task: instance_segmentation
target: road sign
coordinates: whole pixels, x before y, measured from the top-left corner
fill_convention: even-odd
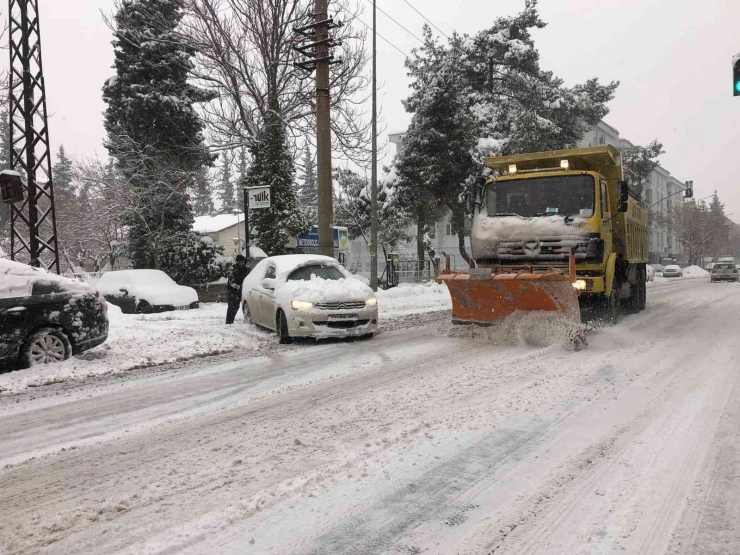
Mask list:
[[[249,209],[258,209],[269,208],[271,205],[271,190],[269,186],[267,187],[255,187],[247,189]]]
[[[318,228],[314,225],[311,230],[298,236],[297,241],[297,246],[300,248],[311,249],[318,249]],[[333,248],[343,252],[349,250],[348,231],[346,227],[339,227],[335,226],[333,229]]]

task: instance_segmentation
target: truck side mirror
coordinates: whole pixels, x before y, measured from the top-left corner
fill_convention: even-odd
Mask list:
[[[465,193],[464,201],[465,211],[466,216],[470,216],[473,212],[474,208],[473,191],[469,190]]]
[[[629,185],[627,181],[618,181],[619,196],[618,207],[618,212],[623,213],[628,211],[629,189]]]

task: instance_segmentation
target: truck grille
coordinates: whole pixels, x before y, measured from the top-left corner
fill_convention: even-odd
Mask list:
[[[359,301],[344,301],[338,302],[317,303],[316,308],[324,310],[356,310],[365,308],[365,302]]]
[[[581,235],[568,235],[555,237],[545,237],[538,239],[525,240],[513,239],[503,239],[498,241],[496,249],[496,256],[499,260],[506,261],[526,260],[547,261],[567,261],[571,247],[575,251],[577,246],[587,244],[588,238]],[[587,252],[575,252],[576,260],[584,260],[587,256]]]

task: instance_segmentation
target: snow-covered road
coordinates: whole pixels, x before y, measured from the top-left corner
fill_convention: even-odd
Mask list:
[[[740,553],[740,286],[696,279],[650,284],[647,311],[591,336],[586,350],[574,353],[526,327],[483,334],[452,333],[448,325],[418,326],[381,334],[373,340],[278,348],[245,360],[233,356],[216,364],[148,372],[123,380],[114,377],[12,396],[0,396],[0,553],[109,553],[442,554]],[[510,344],[515,337],[534,339],[536,344]]]

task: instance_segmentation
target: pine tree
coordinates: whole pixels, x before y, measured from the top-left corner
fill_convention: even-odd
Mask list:
[[[187,82],[194,49],[180,41],[178,26],[182,17],[182,0],[121,0],[114,21],[114,65],[117,75],[107,80],[103,88],[103,98],[107,105],[105,113],[106,145],[120,172],[132,189],[132,204],[126,215],[128,255],[136,268],[159,267],[167,237],[191,232],[192,215],[188,194],[199,171],[213,162],[203,143],[202,124],[192,105],[213,99],[213,95]]]
[[[210,179],[207,167],[202,167],[195,177],[193,192],[193,211],[195,216],[210,215],[214,210],[214,205],[211,190]]]
[[[57,212],[61,211],[64,212],[73,208],[76,199],[74,187],[74,168],[71,160],[67,156],[63,145],[60,145],[57,156],[57,160],[52,169],[53,182],[55,201]]]
[[[317,180],[315,166],[315,162],[311,154],[310,150],[307,145],[305,150],[303,162],[304,170],[302,181],[299,194],[299,204],[302,211],[308,220],[314,224],[318,222],[318,195]]]
[[[290,235],[296,236],[310,228],[307,219],[298,211],[293,183],[295,173],[293,160],[287,144],[287,139],[282,120],[275,110],[270,110],[266,115],[260,138],[249,148],[252,155],[252,164],[246,175],[244,187],[271,186],[271,208],[250,211],[250,226],[254,228],[256,244],[271,255],[283,254]]]
[[[661,142],[654,140],[646,147],[640,146],[629,147],[621,153],[623,165],[624,177],[629,183],[633,190],[640,196],[642,196],[645,183],[649,181],[652,172],[659,164],[657,160],[658,156],[664,153]]]
[[[234,184],[231,178],[231,159],[226,152],[223,156],[223,165],[221,169],[221,175],[218,196],[221,203],[220,213],[232,213],[237,205],[235,202],[235,195]]]

